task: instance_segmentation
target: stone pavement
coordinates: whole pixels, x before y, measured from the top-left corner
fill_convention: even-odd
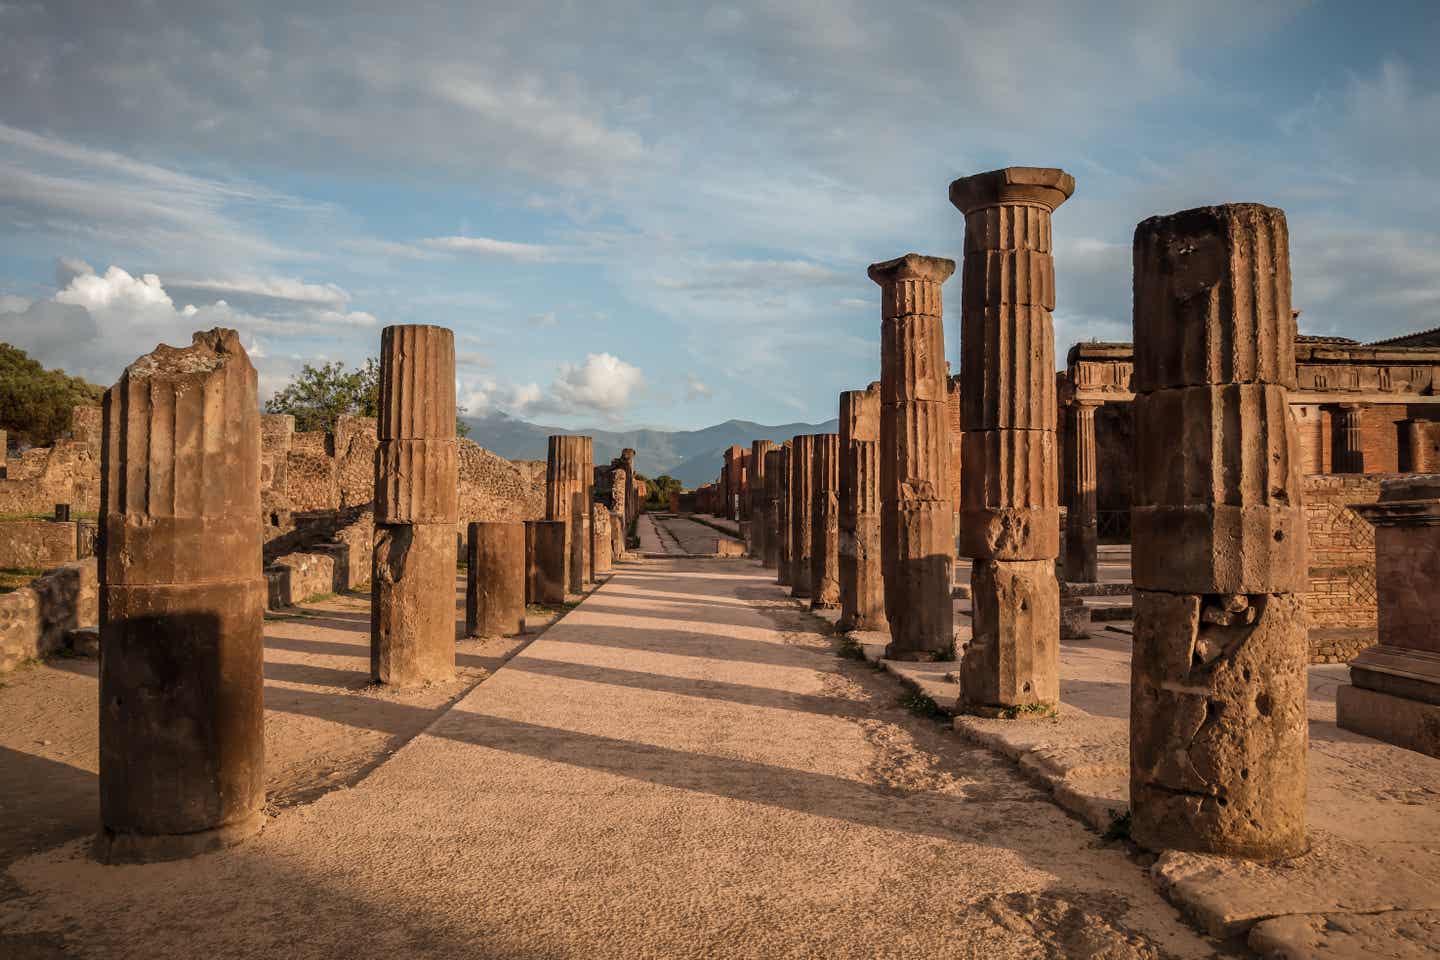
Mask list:
[[[355,784],[278,811],[255,840],[230,850],[180,862],[106,868],[88,859],[84,837],[15,862],[7,875],[20,894],[0,907],[0,953],[8,957],[94,956],[317,957],[364,954],[449,957],[1200,957],[1232,954],[1194,933],[1119,845],[1101,843],[1004,760],[901,706],[896,680],[837,654],[837,644],[750,560],[623,561],[612,578]],[[404,728],[424,712],[394,696],[335,717],[359,733]]]

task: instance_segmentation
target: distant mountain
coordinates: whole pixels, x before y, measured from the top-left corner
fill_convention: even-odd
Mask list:
[[[689,489],[714,480],[721,470],[724,450],[735,444],[748,448],[753,440],[764,439],[781,442],[798,434],[836,432],[839,421],[833,419],[821,424],[796,423],[768,426],[746,421],[732,420],[696,431],[639,430],[618,432],[598,429],[569,429],[535,424],[501,413],[479,417],[463,417],[470,430],[470,440],[509,460],[545,460],[549,436],[557,434],[589,435],[593,438],[596,463],[607,463],[627,447],[636,449],[636,470],[644,476],[672,475]]]

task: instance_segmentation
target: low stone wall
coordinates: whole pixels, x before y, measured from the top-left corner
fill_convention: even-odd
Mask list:
[[[44,570],[81,558],[78,521],[59,522],[43,520],[16,520],[0,522],[0,568],[32,568]]]
[[[66,564],[38,578],[27,586],[0,596],[0,673],[11,671],[28,660],[47,656],[64,647],[70,631],[79,627],[94,626],[99,622],[97,561],[92,558]]]
[[[272,609],[291,606],[317,596],[336,593],[362,586],[369,582],[373,548],[373,515],[367,512],[351,523],[338,529],[330,539],[277,557],[266,566],[267,592],[267,606]]]

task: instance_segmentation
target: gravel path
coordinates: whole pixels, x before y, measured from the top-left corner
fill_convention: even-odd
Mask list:
[[[900,705],[896,680],[837,654],[820,621],[795,607],[752,561],[664,560],[622,563],[613,578],[360,781],[279,811],[258,839],[236,849],[183,863],[101,868],[86,858],[82,839],[19,861],[9,874],[25,895],[0,908],[0,953],[8,957],[92,956],[315,957],[884,957],[1189,958],[1214,954],[1155,892],[1138,864],[1070,819],[1003,761]],[[392,701],[383,710],[346,717],[358,736],[406,722],[415,708]]]

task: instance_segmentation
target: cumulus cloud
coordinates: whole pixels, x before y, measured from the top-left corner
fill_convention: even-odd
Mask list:
[[[642,370],[609,353],[587,354],[583,364],[564,363],[559,366],[556,377],[546,390],[534,383],[514,386],[507,406],[519,413],[549,413],[565,415],[584,413],[597,413],[613,418],[623,413],[644,381]]]

